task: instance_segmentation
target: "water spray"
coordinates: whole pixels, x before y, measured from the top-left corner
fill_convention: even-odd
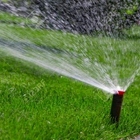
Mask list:
[[[112,104],[111,109],[110,115],[111,117],[111,122],[112,124],[116,123],[117,128],[118,127],[120,116],[121,109],[123,100],[123,96],[125,92],[126,91],[120,90],[116,92],[115,93],[113,96]]]

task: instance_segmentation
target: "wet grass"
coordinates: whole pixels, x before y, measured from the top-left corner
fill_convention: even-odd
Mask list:
[[[140,76],[137,76],[135,80],[128,90],[124,97],[123,107],[122,109],[119,127],[116,129],[115,125],[110,125],[110,120],[109,116],[112,99],[111,94],[106,94],[100,90],[69,78],[45,70],[35,65],[12,57],[1,51],[0,52],[0,139],[22,140],[27,139],[31,140],[35,139],[54,140],[95,140],[111,140],[128,139],[140,133],[140,85],[139,87],[140,80]],[[59,32],[38,30],[36,34],[30,29],[18,27],[19,26],[11,26],[4,24],[0,24],[0,37],[9,40],[14,36],[16,41],[18,39],[30,40],[36,44],[57,47],[62,49],[69,46],[66,44],[71,44],[71,46],[77,43],[81,43],[83,38],[79,35],[66,34]],[[106,42],[115,43],[115,46],[120,45],[124,45],[129,42],[135,48],[139,47],[139,41],[127,39],[122,41],[109,38],[99,38],[95,38],[92,44],[97,44],[94,46],[100,46],[106,43]],[[131,54],[130,58],[134,56],[137,54]],[[88,37],[84,37],[88,42]],[[54,40],[55,36],[58,40]]]

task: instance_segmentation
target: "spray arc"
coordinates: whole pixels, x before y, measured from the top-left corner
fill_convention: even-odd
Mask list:
[[[116,123],[117,127],[119,122],[121,110],[123,99],[123,98],[125,91],[121,90],[120,90],[116,92],[115,93],[113,96],[112,104],[111,109],[110,115],[111,119],[111,123],[113,124]]]

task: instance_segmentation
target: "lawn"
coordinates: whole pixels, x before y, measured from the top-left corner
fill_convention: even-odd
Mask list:
[[[119,127],[117,128],[113,125],[110,124],[110,117],[109,117],[112,99],[112,95],[101,90],[76,80],[64,76],[60,74],[56,74],[55,72],[46,70],[32,63],[16,58],[1,50],[0,51],[0,140],[26,140],[41,140],[39,139],[48,140],[110,140],[129,139],[139,134],[140,134],[140,85],[139,87],[140,79],[140,75],[137,75],[134,82],[128,88],[124,97],[124,98]],[[106,63],[104,53],[104,48],[108,49],[108,43],[115,48],[119,48],[117,53],[123,54],[126,50],[123,46],[132,47],[132,51],[127,53],[121,63],[128,67],[122,71],[126,77],[127,75],[128,69],[132,71],[135,70],[135,65],[139,67],[139,60],[137,60],[140,55],[138,51],[139,49],[139,45],[140,27],[134,27],[126,33],[130,35],[124,39],[118,39],[105,37],[101,38],[62,32],[58,31],[48,31],[37,29],[37,30],[26,27],[22,27],[18,25],[10,25],[7,23],[0,23],[0,39],[4,39],[10,41],[19,41],[23,43],[33,43],[40,46],[47,46],[63,50],[70,51],[82,54],[82,48],[87,48],[87,54],[91,54],[91,59],[95,60],[92,54],[91,45],[94,45],[96,49],[99,48],[99,52],[102,56],[97,59],[102,63]],[[112,51],[107,54],[110,54],[110,59],[116,59],[115,55],[116,53]],[[12,16],[10,20],[21,21],[16,17]],[[1,16],[3,20],[7,20],[7,16]],[[131,60],[135,60],[133,64],[130,65]],[[75,50],[75,46],[79,46],[77,50]],[[120,53],[120,48],[125,51],[121,52]],[[98,47],[103,46],[105,47]]]

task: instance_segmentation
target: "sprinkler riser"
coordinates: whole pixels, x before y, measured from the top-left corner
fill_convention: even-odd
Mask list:
[[[118,95],[120,94],[114,94],[113,97],[111,109],[110,115],[111,117],[111,122],[112,124],[116,123],[117,127],[120,119],[120,117],[121,110],[123,99],[123,94]]]

